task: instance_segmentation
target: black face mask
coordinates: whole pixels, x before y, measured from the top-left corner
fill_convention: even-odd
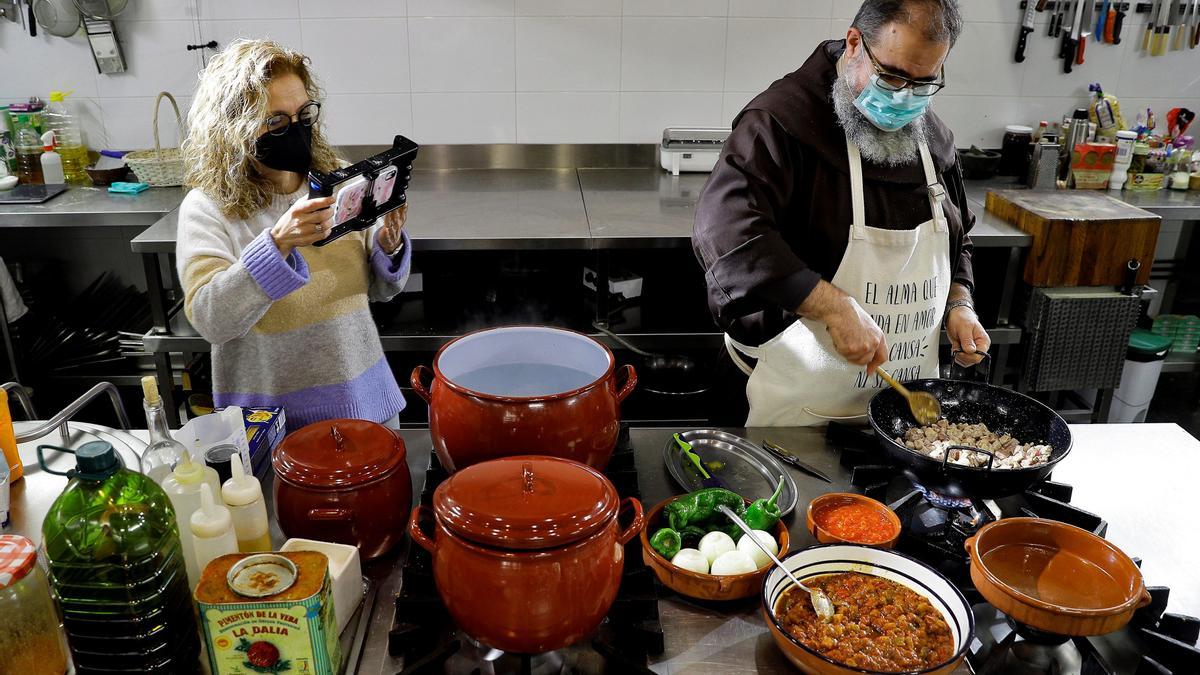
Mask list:
[[[312,142],[312,128],[299,123],[292,123],[282,135],[263,134],[256,140],[256,158],[267,167],[277,170],[298,173],[304,175],[308,173],[312,162],[311,148]]]

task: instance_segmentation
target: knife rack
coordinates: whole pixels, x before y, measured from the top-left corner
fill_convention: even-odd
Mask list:
[[[1134,13],[1145,14],[1152,12],[1153,7],[1153,3],[1147,2],[1138,2],[1134,7]],[[1131,3],[1125,2],[1115,2],[1110,4],[1111,8],[1117,11],[1129,11]],[[1058,2],[1048,2],[1042,11],[1051,11],[1057,9],[1059,4]],[[1190,4],[1189,0],[1181,0],[1178,4],[1180,5],[1181,11],[1185,11]],[[1024,0],[1020,1],[1020,9],[1024,10],[1029,3]],[[1104,2],[1095,2],[1095,10],[1099,12]]]

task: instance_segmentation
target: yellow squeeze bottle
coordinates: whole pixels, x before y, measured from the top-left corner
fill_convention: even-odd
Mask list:
[[[7,391],[0,389],[0,447],[3,451],[4,459],[8,464],[10,472],[9,482],[11,483],[23,477],[23,465],[18,451],[13,424],[9,407]]]

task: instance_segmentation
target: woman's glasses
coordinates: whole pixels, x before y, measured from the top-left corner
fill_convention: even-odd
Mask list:
[[[909,87],[914,96],[931,96],[937,93],[946,86],[945,79],[945,67],[943,66],[940,74],[936,80],[916,80],[890,72],[875,58],[864,38],[861,42],[866,51],[868,56],[877,75],[880,86],[887,90],[897,92]]]
[[[310,101],[302,106],[294,116],[283,113],[272,114],[265,122],[268,134],[277,136],[284,135],[293,123],[297,122],[306,127],[311,127],[319,120],[321,104],[315,101]]]

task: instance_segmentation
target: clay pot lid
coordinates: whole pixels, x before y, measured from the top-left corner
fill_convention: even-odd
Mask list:
[[[564,459],[542,456],[515,456],[475,464],[455,473],[437,488],[433,501],[435,514],[442,524],[455,534],[476,543],[496,548],[526,550],[559,547],[584,538],[604,527],[617,513],[619,501],[615,488],[600,472],[582,463]]]
[[[341,489],[361,485],[384,477],[406,460],[405,447],[401,438],[386,426],[365,420],[341,419],[312,423],[288,435],[273,452],[272,461],[275,472],[283,480],[303,487],[321,489]]]

